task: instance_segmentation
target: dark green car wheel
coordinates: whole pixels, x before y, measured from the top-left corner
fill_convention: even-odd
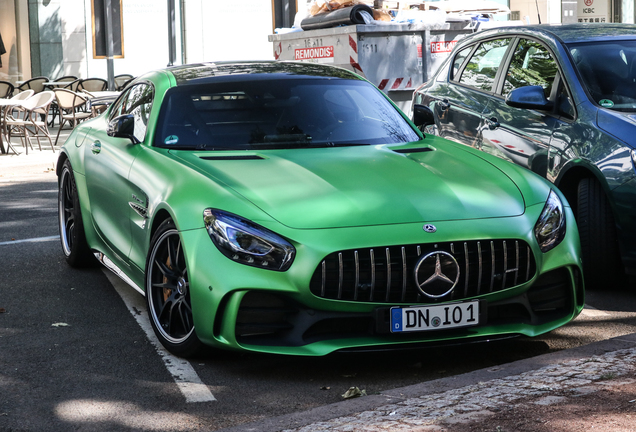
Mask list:
[[[190,288],[185,257],[180,236],[172,220],[166,220],[158,228],[152,239],[146,269],[146,297],[151,324],[156,335],[167,349],[174,354],[184,357],[192,356],[200,350],[202,345],[195,332],[191,303]]]
[[[95,263],[95,259],[91,252],[86,240],[78,194],[74,176],[70,161],[66,160],[63,165],[62,170],[58,182],[58,213],[60,237],[63,251],[67,262],[73,267],[85,267]]]

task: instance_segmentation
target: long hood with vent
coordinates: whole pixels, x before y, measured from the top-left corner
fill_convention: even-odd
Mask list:
[[[509,217],[523,214],[525,209],[523,196],[512,180],[495,166],[468,152],[462,151],[449,152],[444,149],[421,145],[404,147],[372,146],[284,150],[271,150],[260,152],[175,152],[175,156],[220,185],[229,188],[281,223],[292,228],[303,229],[346,227],[452,220]]]

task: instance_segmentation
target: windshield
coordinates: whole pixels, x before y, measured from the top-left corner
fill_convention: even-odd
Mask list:
[[[402,143],[419,140],[419,136],[402,116],[377,89],[364,81],[335,79],[292,79],[238,81],[209,84],[182,85],[172,88],[166,93],[161,110],[154,145],[165,148],[202,150],[269,149]]]
[[[606,108],[619,111],[636,111],[636,41],[630,40],[623,41],[601,42],[575,44],[568,45],[570,52],[588,93],[594,102]]]

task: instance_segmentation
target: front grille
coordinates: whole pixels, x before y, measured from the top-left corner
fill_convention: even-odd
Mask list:
[[[468,298],[509,288],[525,283],[535,276],[536,266],[532,252],[527,243],[522,240],[509,239],[501,240],[490,240],[397,246],[349,250],[332,253],[324,259],[313,274],[310,286],[311,292],[318,297],[337,300],[384,303],[433,303]],[[436,298],[430,298],[421,293],[415,283],[414,270],[421,256],[439,251],[451,254],[459,264],[460,272],[458,283],[449,294]]]

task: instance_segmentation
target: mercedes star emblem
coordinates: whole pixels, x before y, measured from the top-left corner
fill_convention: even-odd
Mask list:
[[[442,251],[436,251],[423,256],[418,262],[415,268],[415,279],[417,286],[421,293],[430,298],[440,298],[445,296],[451,292],[459,281],[460,273],[460,268],[454,257],[449,253]]]
[[[434,226],[436,225],[428,224],[426,224],[423,226],[423,230],[428,233],[435,233],[437,230],[438,229]]]

